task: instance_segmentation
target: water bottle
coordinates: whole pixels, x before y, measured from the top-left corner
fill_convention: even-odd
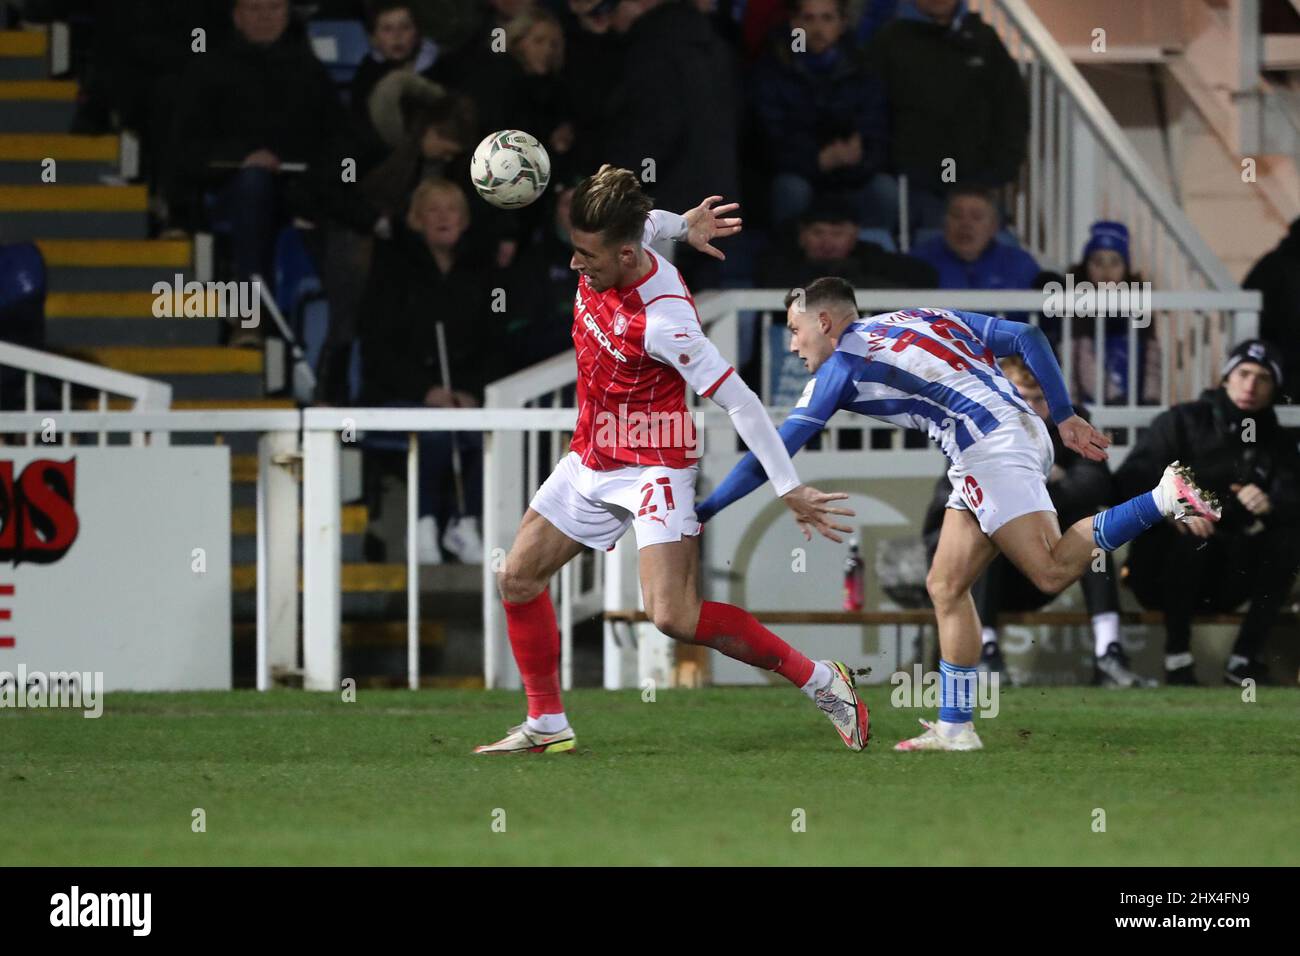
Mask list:
[[[849,553],[845,563],[843,609],[847,611],[862,611],[864,607],[864,563],[860,554],[858,540],[855,536],[850,541]]]

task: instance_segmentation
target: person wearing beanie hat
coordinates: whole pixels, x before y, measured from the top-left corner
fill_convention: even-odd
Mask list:
[[[1094,322],[1086,317],[1076,319],[1073,326],[1073,383],[1075,400],[1084,403],[1127,404],[1129,389],[1129,318],[1125,316],[1108,316],[1104,325],[1104,396],[1095,396],[1097,357]],[[1101,220],[1092,224],[1080,260],[1070,271],[1076,283],[1087,282],[1097,286],[1107,283],[1140,283],[1143,279],[1132,271],[1129,230],[1122,222]],[[1154,323],[1138,330],[1137,380],[1133,390],[1137,404],[1161,404],[1162,354]],[[1053,328],[1062,320],[1054,318],[1048,328]],[[1052,277],[1065,285],[1065,276]]]
[[[1280,426],[1273,406],[1284,377],[1280,351],[1271,343],[1257,339],[1238,344],[1223,365],[1221,385],[1205,391],[1198,400],[1177,405],[1155,418],[1114,476],[1120,494],[1140,484],[1172,457],[1194,468],[1204,487],[1223,501],[1221,521],[1213,526],[1194,519],[1157,529],[1134,542],[1125,570],[1127,582],[1144,607],[1164,612],[1166,632],[1166,677],[1169,684],[1196,684],[1190,641],[1193,614],[1230,611],[1249,599],[1250,607],[1223,672],[1227,683],[1239,684],[1248,677],[1261,684],[1269,677],[1266,641],[1279,612],[1288,599],[1300,568],[1300,456],[1295,435]]]

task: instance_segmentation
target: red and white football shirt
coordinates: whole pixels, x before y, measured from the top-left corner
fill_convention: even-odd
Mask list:
[[[634,285],[595,292],[584,275],[579,277],[572,331],[578,362],[577,390],[578,418],[570,446],[583,465],[594,470],[607,470],[634,465],[661,465],[673,468],[691,467],[699,459],[694,430],[685,401],[685,384],[706,398],[734,371],[703,332],[694,303],[678,269],[649,247],[645,248],[651,267]]]

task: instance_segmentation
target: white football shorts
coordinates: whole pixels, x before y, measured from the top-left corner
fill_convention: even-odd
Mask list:
[[[698,466],[678,469],[661,466],[635,465],[604,471],[593,470],[582,464],[577,453],[570,452],[559,463],[531,500],[530,506],[568,537],[591,548],[610,551],[631,525],[635,528],[638,548],[681,540],[683,536],[698,536],[701,527],[694,508]]]
[[[1047,490],[1046,481],[1054,462],[1054,452],[1048,428],[1036,414],[1021,413],[1018,422],[1006,422],[962,452],[959,460],[951,464],[947,474],[954,488],[945,506],[951,509],[972,511],[985,535],[991,535],[1012,519],[1037,511],[1055,511]]]

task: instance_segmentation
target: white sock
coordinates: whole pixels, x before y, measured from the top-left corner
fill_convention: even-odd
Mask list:
[[[997,643],[998,639],[998,634],[996,628],[987,626],[981,628],[981,642],[983,646],[991,643]]]
[[[833,678],[834,673],[826,663],[821,661],[815,661],[814,669],[809,679],[800,689],[811,699],[815,699],[816,692],[828,686]]]
[[[960,734],[962,730],[970,726],[972,722],[970,721],[955,723],[942,720],[938,720],[935,724],[940,734],[949,737],[954,737]]]
[[[1184,653],[1166,654],[1165,659],[1165,664],[1166,670],[1172,670],[1191,665],[1195,662],[1191,652],[1182,652]]]
[[[535,717],[529,716],[526,720],[526,726],[532,731],[544,734],[554,734],[566,729],[569,725],[565,714],[561,712],[557,714],[545,714]]]
[[[1091,621],[1094,633],[1095,645],[1095,653],[1097,657],[1103,657],[1112,643],[1120,644],[1119,629],[1119,613],[1114,611],[1100,613],[1092,616]]]
[[[1162,515],[1167,517],[1173,514],[1175,509],[1175,502],[1169,499],[1162,480],[1152,491],[1155,503]]]

